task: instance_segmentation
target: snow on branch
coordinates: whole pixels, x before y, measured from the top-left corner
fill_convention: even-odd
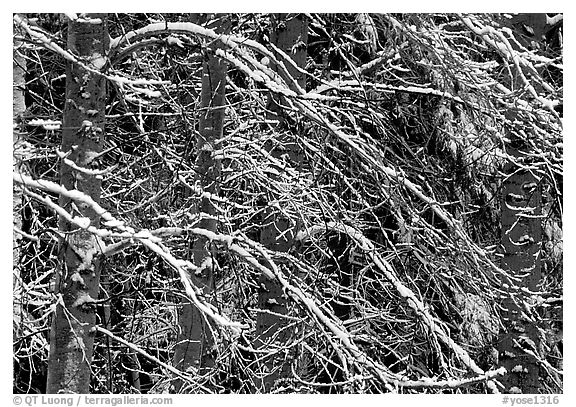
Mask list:
[[[509,40],[504,34],[505,31],[511,39],[514,39],[513,33],[509,30],[499,30],[490,26],[484,25],[472,16],[465,16],[459,15],[466,27],[481,38],[487,44],[506,58],[507,60],[512,62],[521,80],[530,94],[545,108],[554,116],[556,120],[560,120],[560,115],[553,109],[561,103],[556,99],[550,99],[540,95],[538,93],[532,84],[528,79],[524,71],[526,70],[530,77],[535,79],[540,78],[540,76],[530,62],[524,57],[522,53],[513,48]],[[552,90],[551,86],[541,80],[541,84],[545,89]]]
[[[122,236],[139,241],[143,245],[158,255],[177,271],[186,293],[198,309],[221,326],[229,328],[234,332],[238,333],[247,326],[240,323],[231,321],[226,317],[220,314],[214,306],[200,299],[198,295],[199,289],[192,284],[187,269],[188,262],[184,262],[176,258],[165,248],[160,245],[161,239],[144,230],[137,232],[132,228],[117,220],[89,196],[77,190],[69,190],[64,187],[51,181],[35,180],[27,175],[13,172],[13,180],[29,188],[35,188],[65,196],[76,201],[82,202],[90,206],[103,220],[107,224],[124,232]],[[102,232],[90,223],[90,219],[74,217],[62,208],[51,201],[50,197],[41,197],[36,194],[32,193],[33,196],[57,211],[57,213],[79,227],[102,237],[108,237],[112,234],[108,231]]]
[[[288,71],[285,65],[278,60],[273,52],[256,41],[234,35],[226,35],[190,22],[165,22],[163,23],[154,23],[112,39],[110,45],[110,54],[112,59],[124,50],[123,45],[130,48],[139,47],[138,42],[148,38],[163,34],[184,34],[198,36],[219,43],[216,54],[232,62],[239,68],[259,82],[266,81],[257,71],[265,72],[267,77],[273,78],[273,82],[278,82],[280,77],[287,83],[292,84],[297,93],[301,95],[306,93]],[[266,65],[249,54],[245,49],[250,49],[262,55],[277,66],[280,71],[276,73]],[[231,61],[233,53],[237,55],[252,65],[255,69],[242,69],[244,65],[237,60]],[[287,53],[279,51],[279,55],[292,66],[297,66]],[[269,87],[274,88],[278,91],[284,91],[276,86],[269,83]],[[290,87],[286,88],[291,92]],[[226,49],[231,53],[226,53]]]
[[[462,364],[474,373],[480,375],[485,375],[485,372],[481,369],[464,349],[460,346],[435,322],[435,318],[429,313],[428,309],[415,293],[403,284],[396,275],[396,273],[390,263],[388,262],[378,254],[373,244],[360,232],[350,226],[334,222],[330,222],[325,225],[312,227],[306,232],[310,235],[328,230],[334,230],[345,234],[352,238],[359,246],[371,259],[376,267],[381,270],[388,280],[396,289],[399,295],[405,299],[408,306],[414,310],[415,314],[419,316],[431,335],[437,336],[444,344],[453,351]],[[491,380],[487,384],[493,393],[500,393],[495,385]]]
[[[172,366],[165,363],[156,357],[150,354],[138,346],[115,335],[110,331],[100,326],[95,326],[96,331],[104,334],[113,340],[123,345],[141,355],[147,359],[160,366],[184,380],[188,382],[193,382],[193,378],[189,375],[180,371]],[[203,390],[209,391],[208,389],[202,386]]]
[[[73,63],[94,74],[102,76],[111,81],[120,85],[129,84],[133,90],[148,96],[159,96],[158,92],[153,92],[139,86],[156,85],[169,84],[169,81],[140,79],[134,80],[116,75],[109,75],[102,71],[106,64],[99,61],[94,61],[88,64],[81,60],[71,52],[64,49],[52,40],[37,27],[32,27],[25,18],[15,14],[13,18],[14,22],[24,29],[31,38],[43,46],[47,49],[52,51],[61,56],[68,61]],[[102,58],[107,58],[107,56],[102,56]]]

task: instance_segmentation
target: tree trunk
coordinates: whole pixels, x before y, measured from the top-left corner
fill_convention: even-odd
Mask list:
[[[541,247],[542,237],[541,219],[542,209],[540,181],[531,171],[520,169],[516,164],[508,164],[505,173],[510,174],[504,181],[502,187],[502,245],[504,252],[501,267],[518,280],[512,290],[522,294],[517,297],[519,305],[507,297],[503,302],[505,326],[505,332],[501,333],[499,341],[499,360],[509,373],[502,381],[506,392],[515,393],[538,393],[539,385],[539,366],[535,358],[525,353],[521,348],[532,350],[538,347],[538,330],[536,324],[527,320],[523,315],[526,311],[520,307],[529,302],[530,296],[522,290],[536,291],[540,278]],[[520,161],[521,157],[517,150],[510,153]]]
[[[258,305],[260,309],[271,313],[261,312],[257,315],[256,328],[256,348],[272,348],[285,346],[292,334],[290,329],[286,329],[286,320],[280,316],[288,314],[287,299],[278,282],[261,275]],[[308,24],[307,16],[300,14],[273,14],[272,19],[273,30],[270,40],[279,48],[290,56],[299,67],[305,67]],[[283,219],[271,210],[267,210],[265,214],[260,236],[260,242],[269,249],[286,253],[292,245],[296,231],[287,231],[294,227],[287,219]],[[264,392],[270,392],[277,380],[291,376],[291,358],[288,354],[278,353],[265,359],[263,363],[263,375],[259,385],[260,390]],[[300,164],[302,160],[297,143],[282,136],[280,144],[284,151],[271,150],[272,154],[278,157],[283,153],[287,152],[291,160]],[[284,125],[284,118],[282,106],[283,100],[275,95],[270,95],[268,105],[269,113],[268,118],[278,120],[280,126]],[[296,79],[300,87],[305,88],[306,82],[305,76],[289,64],[287,68],[291,76]],[[271,67],[277,71],[276,66]]]
[[[206,58],[203,64],[198,141],[196,162],[197,180],[205,192],[217,193],[221,167],[220,160],[213,157],[216,141],[222,137],[225,113],[225,95],[227,68],[226,62],[213,54],[214,48],[209,48],[206,52]],[[215,328],[189,300],[183,304],[180,310],[179,323],[180,330],[174,357],[176,367],[184,371],[191,370],[205,375],[213,366],[215,357],[213,353],[214,338],[213,333]],[[213,295],[215,263],[209,241],[204,237],[195,237],[191,247],[194,264],[200,268],[191,278],[194,285],[201,288],[205,298],[212,300]],[[216,232],[217,228],[216,211],[209,198],[203,197],[198,204],[197,212],[206,216],[193,226]],[[178,391],[182,388],[182,382],[177,380],[175,386]],[[194,16],[199,24],[207,17]],[[219,26],[219,31],[227,31],[226,27]]]
[[[289,14],[279,13],[271,15],[272,30],[270,39],[273,44],[289,56],[296,64],[299,68],[304,68],[307,56],[308,24],[308,18],[303,14]],[[275,95],[271,94],[268,102],[269,118],[279,120],[281,124],[284,120],[283,110],[282,108],[283,100]],[[290,64],[285,64],[286,68],[289,73],[296,81],[301,88],[305,89],[306,85],[306,76]],[[271,68],[278,72],[278,67],[272,63]],[[295,90],[293,84],[289,83],[290,89]],[[279,57],[280,61],[284,58]]]
[[[13,45],[14,46],[13,53],[13,166],[14,170],[19,172],[23,171],[22,164],[21,150],[24,142],[24,135],[20,130],[20,126],[19,122],[26,109],[24,92],[25,92],[26,59],[24,57],[21,40],[14,38]],[[13,303],[13,315],[15,326],[19,328],[22,315],[22,308],[20,303],[22,287],[20,272],[20,243],[21,237],[17,230],[22,230],[22,187],[18,184],[13,182],[13,290],[14,294]],[[14,35],[21,35],[22,31],[18,26],[14,26]],[[16,334],[16,329],[12,334]],[[17,340],[14,336],[12,340]]]
[[[55,279],[55,293],[58,300],[53,318],[50,336],[50,354],[48,364],[47,393],[88,393],[90,384],[90,367],[93,351],[96,317],[96,308],[94,303],[98,298],[101,263],[101,244],[93,234],[72,224],[61,218],[59,222],[59,229],[63,236],[60,244],[59,263]],[[106,85],[104,77],[87,71],[76,64],[68,63],[66,75],[66,99],[63,118],[62,151],[69,154],[68,158],[81,168],[97,168],[97,155],[101,152],[104,139]],[[106,14],[88,14],[68,23],[68,49],[97,71],[105,68],[109,42]],[[75,189],[84,193],[99,203],[101,190],[101,177],[72,168],[63,162],[61,168],[61,184],[68,189]],[[59,202],[72,216],[90,219],[90,225],[99,226],[99,216],[86,204],[72,201],[62,195]]]

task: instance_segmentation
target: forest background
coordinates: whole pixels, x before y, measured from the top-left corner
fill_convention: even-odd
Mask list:
[[[334,309],[331,310],[334,312]],[[333,308],[333,307],[332,306],[332,308]]]

